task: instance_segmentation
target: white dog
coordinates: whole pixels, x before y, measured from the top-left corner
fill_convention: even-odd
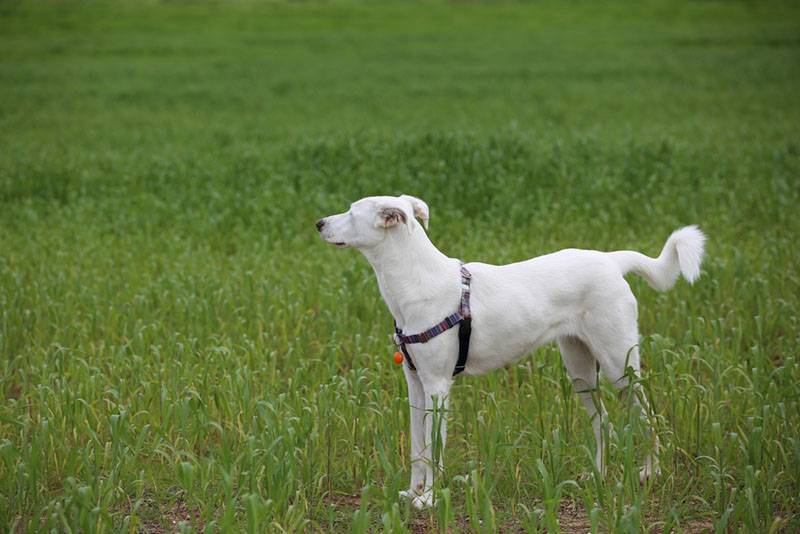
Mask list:
[[[639,372],[637,302],[624,276],[631,272],[643,276],[652,287],[663,292],[673,286],[680,273],[691,283],[699,276],[706,236],[695,226],[689,226],[672,233],[657,259],[632,251],[607,252],[568,249],[513,264],[498,266],[475,262],[464,265],[471,274],[472,331],[465,374],[477,375],[510,364],[542,345],[556,340],[566,368],[591,420],[597,447],[595,460],[600,473],[605,472],[601,420],[605,414],[604,406],[591,393],[597,386],[597,369],[620,390],[628,386],[627,367]],[[341,247],[353,247],[362,252],[375,270],[381,294],[400,329],[407,333],[423,332],[458,310],[462,292],[460,261],[446,256],[433,245],[414,217],[418,217],[427,229],[429,207],[420,199],[405,195],[398,197],[368,197],[354,203],[347,212],[323,218],[316,223],[323,240]],[[416,369],[404,364],[411,409],[411,480],[409,490],[400,493],[418,508],[433,505],[432,418],[424,416],[436,407],[446,410],[459,350],[458,328],[449,329],[423,343],[405,345]],[[658,473],[658,441],[656,436],[654,450],[646,459],[639,475],[643,479]],[[629,397],[632,402],[640,402],[645,413],[647,402],[641,389]],[[446,421],[441,422],[440,434],[443,446],[446,438]]]

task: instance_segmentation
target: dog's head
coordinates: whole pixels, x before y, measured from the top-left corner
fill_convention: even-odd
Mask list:
[[[380,196],[364,198],[352,204],[347,212],[322,218],[315,225],[324,241],[342,247],[353,247],[359,249],[371,248],[381,243],[388,237],[398,232],[412,233],[419,224],[414,217],[418,217],[422,222],[423,226],[427,229],[429,214],[427,203],[417,198],[406,194],[399,197]]]

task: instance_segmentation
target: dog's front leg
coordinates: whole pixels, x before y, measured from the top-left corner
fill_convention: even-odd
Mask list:
[[[409,490],[400,492],[400,497],[412,499],[423,493],[425,487],[426,465],[424,457],[425,441],[425,397],[423,385],[416,371],[410,370],[407,365],[403,365],[408,387],[408,394],[410,410],[410,424],[411,446],[410,454],[411,468],[411,478]]]
[[[423,449],[424,481],[421,488],[417,485],[412,488],[418,493],[411,503],[419,510],[433,505],[433,487],[434,477],[443,472],[443,459],[447,433],[447,412],[449,404],[449,393],[452,382],[451,378],[423,381],[425,402],[424,425],[424,445]]]

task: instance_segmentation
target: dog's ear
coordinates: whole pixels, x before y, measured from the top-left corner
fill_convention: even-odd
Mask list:
[[[383,228],[390,228],[400,223],[407,224],[407,215],[401,208],[385,206],[378,209],[376,221],[376,227]]]
[[[426,230],[428,229],[429,213],[428,205],[420,199],[416,197],[408,195],[401,195],[400,198],[409,202],[412,206],[414,215],[421,220],[423,226]]]

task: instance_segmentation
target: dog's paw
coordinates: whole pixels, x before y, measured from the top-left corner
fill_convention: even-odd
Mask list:
[[[412,501],[412,505],[418,510],[423,510],[429,508],[433,506],[433,492],[429,490],[420,495],[415,496]]]
[[[420,483],[420,488],[417,492],[413,489],[403,490],[399,492],[399,498],[402,500],[411,500],[412,505],[417,509],[420,510],[433,506],[433,494],[432,490],[422,491],[422,486]]]
[[[417,496],[416,492],[413,491],[409,489],[410,490],[403,490],[399,492],[399,498],[402,500],[409,500],[413,499]]]

